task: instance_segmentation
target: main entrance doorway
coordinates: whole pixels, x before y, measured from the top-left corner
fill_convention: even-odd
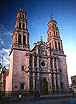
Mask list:
[[[46,79],[47,78],[43,78],[40,82],[40,94],[48,94],[48,83]]]

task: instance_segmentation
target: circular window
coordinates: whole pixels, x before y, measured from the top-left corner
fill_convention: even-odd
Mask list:
[[[45,66],[45,62],[43,60],[41,63],[42,66]]]

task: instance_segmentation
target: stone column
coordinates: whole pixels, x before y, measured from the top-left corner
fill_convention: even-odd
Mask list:
[[[23,32],[21,32],[21,43],[23,46]]]
[[[48,72],[51,72],[51,64],[50,61],[51,63],[51,59],[50,55],[51,57],[50,53],[50,49],[49,47],[47,53],[48,51]]]
[[[51,61],[49,57],[48,60],[48,72],[51,72],[51,62],[50,64]]]
[[[27,74],[27,78],[28,84],[27,82],[28,86],[28,90],[30,90],[30,72],[28,72]],[[27,71],[31,70],[30,69],[29,65],[30,65],[29,61],[30,63],[30,56],[28,54],[28,58],[27,56],[28,60],[27,65]]]
[[[32,69],[33,73],[33,90],[35,90],[35,74],[34,63],[34,54],[32,60],[33,60],[32,67],[33,71]]]
[[[47,49],[48,57],[50,56],[50,48]]]
[[[60,44],[60,49],[63,50],[62,41],[61,39]]]
[[[55,51],[55,41],[53,39],[54,49]]]
[[[27,34],[29,33],[26,32],[26,45],[29,45],[27,44],[28,42],[27,38],[28,40]]]
[[[53,73],[54,80],[54,84],[56,90],[56,78],[55,71],[54,60],[54,56],[53,58],[53,71],[54,75]]]
[[[58,78],[58,87],[60,91],[60,75],[59,72],[57,76]]]
[[[52,86],[51,74],[51,72],[48,76],[48,91],[51,92]]]
[[[39,80],[39,48],[38,44],[36,49],[37,57],[37,80]]]
[[[56,75],[55,72],[53,76],[54,78],[54,84],[56,90]]]
[[[58,58],[56,58],[56,67],[58,73]]]
[[[19,33],[17,33],[17,38],[16,42],[17,40],[17,46],[18,44],[18,37]]]
[[[47,33],[47,41],[49,41],[49,33]]]
[[[53,72],[55,72],[54,60],[54,57],[52,58],[53,62]]]
[[[26,32],[26,46],[29,46],[29,34],[30,33]]]
[[[28,71],[27,76],[27,88],[29,92],[30,89],[30,73]]]
[[[58,43],[58,39],[57,42],[57,50],[59,50]]]
[[[37,80],[39,80],[39,56],[37,56]]]
[[[1,83],[2,81],[1,87],[1,91],[4,91],[4,76],[2,72],[1,79]]]

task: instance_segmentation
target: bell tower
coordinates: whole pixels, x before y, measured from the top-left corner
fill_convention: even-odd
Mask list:
[[[59,30],[57,26],[57,23],[54,19],[53,21],[53,17],[50,18],[52,19],[48,22],[48,26],[47,37],[47,42],[48,46],[50,46],[52,50],[61,51],[63,51],[62,42],[61,38],[60,37]]]
[[[27,90],[28,92],[29,88],[29,51],[30,53],[29,44],[29,34],[27,29],[27,25],[26,14],[23,10],[22,7],[18,12],[16,16],[15,30],[13,34],[12,41],[12,48],[10,54],[10,58],[9,69],[9,73],[6,79],[6,91],[20,91]],[[27,74],[26,72],[27,70]]]
[[[56,88],[57,90],[58,88],[62,90],[63,88],[68,90],[68,82],[67,71],[66,56],[64,53],[63,48],[62,41],[60,37],[59,30],[57,26],[57,23],[54,19],[53,21],[53,17],[51,17],[50,21],[48,23],[47,39],[47,44],[50,49],[49,51],[50,55],[50,59],[49,57],[48,64],[50,61],[49,70],[51,66],[51,72],[52,72],[54,73],[50,75],[52,76],[51,79],[53,76],[54,80],[54,82],[53,84],[52,82],[52,87]],[[57,82],[55,82],[56,81],[57,79]],[[53,82],[53,79],[52,81]]]
[[[27,27],[27,23],[26,14],[23,10],[21,7],[16,16],[15,30],[13,34],[12,41],[12,50],[13,48],[22,49],[29,49],[29,35]]]

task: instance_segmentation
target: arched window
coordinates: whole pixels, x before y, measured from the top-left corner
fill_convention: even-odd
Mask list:
[[[57,42],[55,40],[55,48],[57,51]]]
[[[20,46],[21,42],[21,35],[19,33],[18,39],[18,43]]]
[[[23,17],[24,19],[24,15],[23,13]]]
[[[24,83],[21,83],[20,86],[20,90],[24,90]]]
[[[51,71],[53,71],[53,59],[51,59]]]
[[[26,39],[25,34],[23,37],[23,45],[25,45]]]
[[[24,66],[23,65],[21,69],[22,69],[23,72],[24,70]]]
[[[54,37],[55,35],[55,30],[54,32]]]
[[[56,36],[58,34],[56,30]]]
[[[32,73],[32,55],[30,55],[30,70]]]
[[[37,56],[34,57],[34,63],[35,69],[37,72],[37,67],[36,69],[37,65]]]
[[[50,33],[50,38],[51,36],[51,31]]]
[[[52,89],[54,89],[55,88],[54,81],[53,73],[51,77],[52,81]]]
[[[56,73],[56,89],[58,89],[58,78]]]
[[[25,29],[25,24],[23,22],[23,29]]]
[[[60,86],[62,90],[64,88],[63,83],[63,74],[61,68],[60,71]]]
[[[32,53],[30,56],[30,75],[31,73],[30,78],[30,90],[34,89],[33,88],[33,79],[31,71],[32,73]]]
[[[19,29],[21,29],[21,22],[19,22]]]
[[[60,51],[60,42],[58,42],[58,47]]]
[[[42,66],[45,66],[45,62],[44,59],[41,63]]]
[[[56,69],[56,56],[54,59],[54,65]]]
[[[21,15],[20,13],[20,17],[21,19]]]
[[[49,44],[50,48],[50,56],[51,54],[51,43]]]
[[[31,74],[30,79],[30,90],[34,89],[33,88],[33,78]]]
[[[73,78],[72,83],[73,86],[74,84],[75,86],[76,82]]]

